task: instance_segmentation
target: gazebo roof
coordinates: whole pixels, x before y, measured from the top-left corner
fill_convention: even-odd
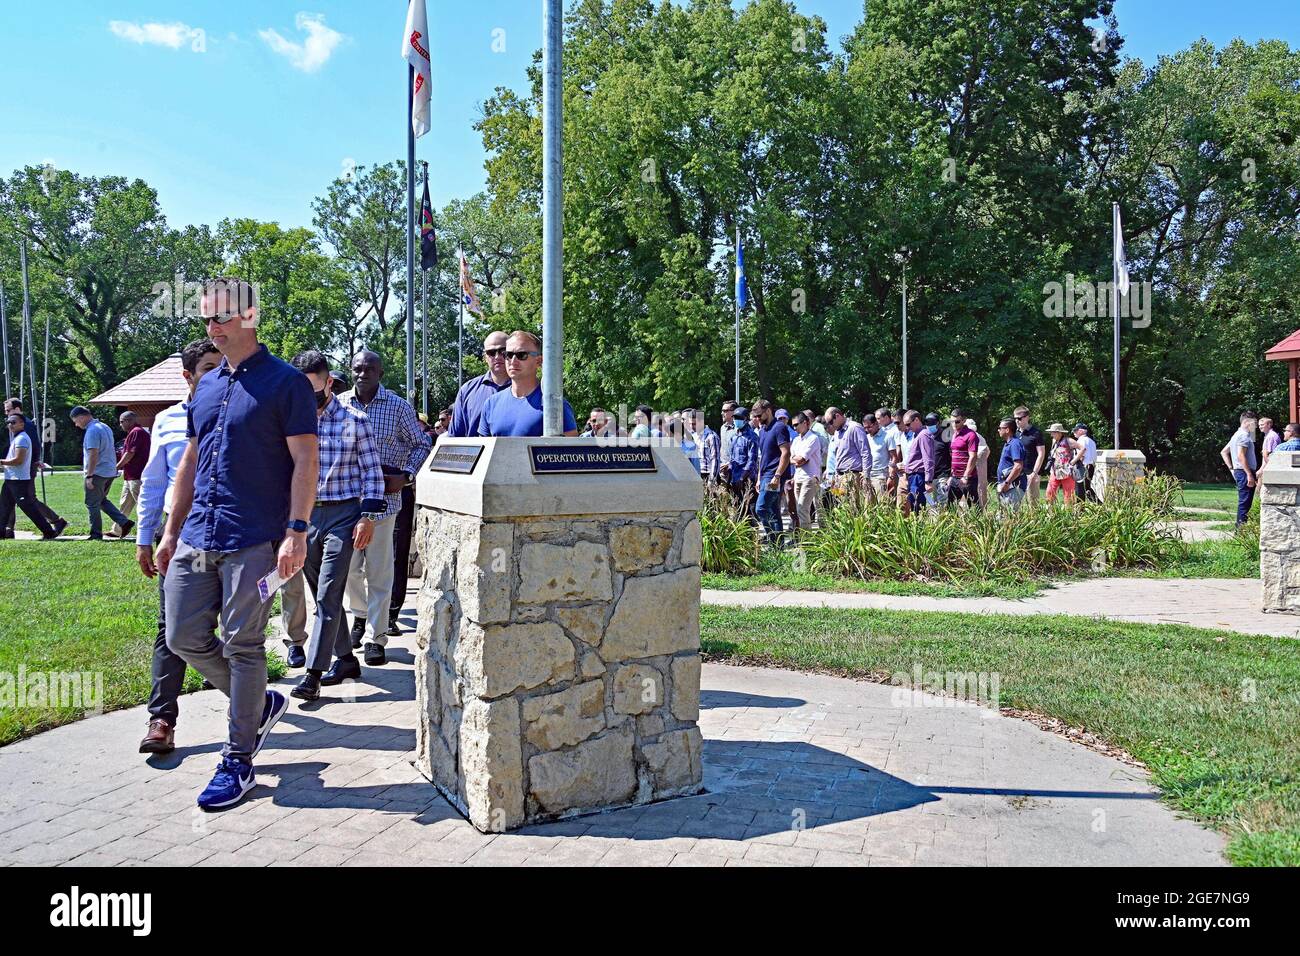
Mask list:
[[[1300,330],[1297,330],[1267,351],[1265,357],[1270,360],[1277,360],[1300,359]]]
[[[187,399],[188,388],[182,376],[181,353],[173,353],[161,362],[104,392],[90,400],[90,404],[120,405],[159,404],[169,405]]]

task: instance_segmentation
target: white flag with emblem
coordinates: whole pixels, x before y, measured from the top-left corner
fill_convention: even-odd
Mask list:
[[[1122,236],[1121,217],[1120,211],[1116,203],[1114,222],[1114,257],[1116,281],[1118,290],[1121,296],[1127,296],[1130,288],[1130,278]]]
[[[428,37],[427,14],[425,0],[410,0],[402,46],[402,56],[413,69],[413,90],[411,124],[416,137],[421,136],[430,130],[430,105],[431,67]]]

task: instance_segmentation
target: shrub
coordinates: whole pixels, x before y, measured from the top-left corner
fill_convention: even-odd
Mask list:
[[[733,574],[752,574],[758,569],[761,547],[758,528],[741,512],[732,505],[728,495],[708,493],[699,514],[702,536],[702,551],[701,562],[703,571]]]

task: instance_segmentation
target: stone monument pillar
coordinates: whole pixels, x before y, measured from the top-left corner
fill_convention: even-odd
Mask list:
[[[1266,467],[1257,473],[1260,502],[1260,562],[1263,611],[1300,613],[1300,453],[1274,451]]]
[[[1133,484],[1138,477],[1145,475],[1145,455],[1138,450],[1104,449],[1098,452],[1093,479],[1093,489],[1098,499],[1104,501],[1108,488],[1118,488]]]
[[[699,792],[702,788],[701,737],[699,729],[699,625],[702,481],[676,446],[602,445],[592,438],[443,439],[417,479],[417,545],[423,566],[416,654],[417,768],[482,831],[502,831],[530,823]]]

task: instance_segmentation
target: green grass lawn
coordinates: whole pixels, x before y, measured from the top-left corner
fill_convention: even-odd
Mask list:
[[[0,562],[7,586],[0,594],[0,677],[26,672],[89,672],[102,675],[104,711],[133,706],[147,702],[150,686],[150,666],[158,609],[157,582],[145,578],[134,561],[134,549],[129,543],[77,541],[0,541]],[[0,704],[0,745],[83,717],[80,709],[43,706],[16,708]],[[284,661],[272,655],[267,668],[274,678],[284,675]],[[197,690],[202,681],[192,669],[187,675],[185,691]]]
[[[58,472],[44,477],[44,494],[42,494],[42,481],[38,478],[35,483],[36,492],[54,511],[69,522],[65,535],[85,535],[89,533],[88,515],[84,500],[84,480],[79,470],[74,472]],[[20,510],[17,516],[16,528],[36,533],[37,529]],[[115,506],[118,502],[122,487],[121,479],[117,478],[110,487],[110,498]],[[103,520],[103,530],[107,533],[112,531],[112,522],[104,515]]]
[[[1235,484],[1183,483],[1183,505],[1189,508],[1204,508],[1235,513],[1237,506],[1237,493]]]
[[[1146,625],[1054,616],[1019,617],[863,610],[793,609],[745,609],[705,606],[701,612],[702,647],[713,658],[878,679],[920,664],[925,671],[998,673],[1001,705],[1047,715],[1093,733],[1131,753],[1148,767],[1165,800],[1178,810],[1218,828],[1229,837],[1228,858],[1237,865],[1300,865],[1300,642],[1169,625]]]

